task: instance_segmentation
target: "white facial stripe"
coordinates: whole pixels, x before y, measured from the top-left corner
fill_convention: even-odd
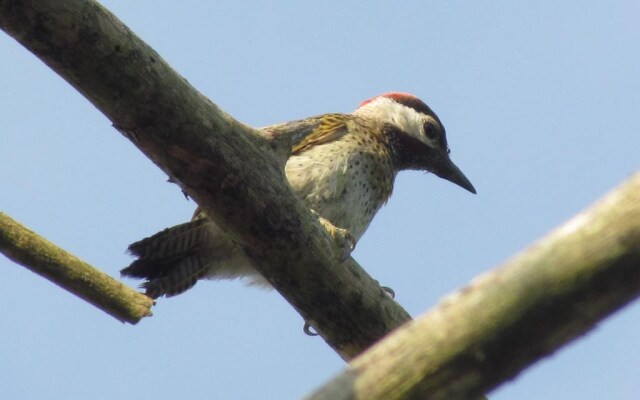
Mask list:
[[[436,120],[430,116],[419,113],[415,110],[402,104],[398,103],[394,100],[386,97],[378,97],[357,109],[354,113],[364,115],[391,123],[409,135],[432,147],[436,147],[436,144],[427,137],[424,131],[424,124],[429,121],[437,126],[438,124]]]

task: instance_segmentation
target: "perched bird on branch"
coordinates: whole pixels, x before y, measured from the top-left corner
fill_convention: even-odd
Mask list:
[[[472,184],[451,160],[444,127],[435,113],[420,99],[406,93],[387,93],[365,101],[351,114],[327,114],[277,125],[278,131],[308,132],[302,141],[294,146],[285,167],[286,177],[297,196],[319,217],[320,221],[334,238],[353,247],[368,227],[377,211],[384,205],[391,195],[396,174],[402,170],[425,170],[456,184],[472,193],[476,193]],[[249,282],[268,285],[239,246],[198,207],[191,221],[164,230],[130,245],[129,252],[138,258],[129,266],[121,271],[122,275],[146,280],[143,284],[147,295],[153,298],[177,295],[194,286],[199,279],[249,278]]]

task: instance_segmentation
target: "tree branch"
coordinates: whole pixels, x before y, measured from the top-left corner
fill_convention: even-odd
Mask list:
[[[79,90],[111,120],[115,126],[188,193],[254,258],[260,271],[344,359],[352,358],[393,329],[411,318],[352,260],[342,263],[331,239],[289,189],[281,169],[292,143],[302,138],[285,137],[276,129],[258,132],[237,122],[200,94],[109,12],[94,2],[77,0],[0,0],[0,26]],[[433,398],[465,398],[496,386],[501,381],[514,376],[527,365],[591,328],[593,324],[638,295],[640,249],[640,178],[636,175],[632,182],[504,266],[481,277],[431,311],[352,363],[351,369],[339,378],[351,394],[359,394],[365,398],[397,398],[429,395]],[[392,378],[392,384],[386,384],[383,375]]]
[[[209,215],[234,238],[257,263],[257,268],[270,282],[344,359],[350,359],[392,330],[410,319],[408,313],[389,297],[369,275],[351,259],[341,264],[340,254],[329,236],[292,192],[286,181],[282,168],[292,142],[301,139],[283,137],[275,130],[267,131],[265,136],[273,136],[269,140],[256,131],[235,121],[193,88],[120,21],[96,2],[81,0],[0,0],[0,27],[17,40],[76,88],[113,122],[116,127],[202,206]]]
[[[12,260],[51,281],[66,290],[90,303],[121,321],[135,324],[142,318],[151,315],[150,309],[154,300],[128,287],[60,248],[13,220],[5,214],[0,212],[0,251]]]
[[[307,399],[311,400],[382,399],[468,399],[495,388],[498,384],[514,377],[527,366],[587,332],[603,319],[640,295],[640,172],[588,210],[580,214],[503,265],[475,279],[471,284],[446,298],[436,307],[398,330],[352,361],[348,369]]]

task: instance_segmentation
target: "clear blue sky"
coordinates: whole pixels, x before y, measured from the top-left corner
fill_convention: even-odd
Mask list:
[[[446,125],[453,158],[479,190],[476,196],[425,173],[403,173],[398,177],[393,198],[378,215],[353,255],[379,281],[395,290],[399,302],[415,316],[481,272],[495,266],[593,202],[640,168],[640,3],[636,1],[583,2],[386,2],[218,2],[216,6],[194,1],[174,3],[147,1],[104,3],[197,88],[240,121],[257,126],[328,112],[350,112],[361,100],[389,90],[412,92],[427,101]],[[200,282],[193,291],[175,298],[159,300],[152,317],[135,326],[124,325],[0,255],[0,399],[176,399],[297,399],[323,383],[345,365],[321,339],[304,336],[301,317],[276,293],[246,287],[240,282]],[[129,243],[189,218],[194,206],[81,95],[5,34],[0,34],[0,209],[57,244],[112,275],[132,260],[123,252]],[[635,303],[604,322],[584,338],[554,354],[492,393],[491,399],[640,399],[638,376],[640,305]]]

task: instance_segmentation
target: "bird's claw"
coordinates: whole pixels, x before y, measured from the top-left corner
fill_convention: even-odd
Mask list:
[[[380,286],[380,287],[385,293],[387,295],[392,299],[395,299],[395,292],[392,288],[385,286]],[[380,285],[378,280],[374,281],[379,285]]]
[[[381,286],[382,290],[392,299],[395,299],[395,292],[392,288],[384,286]]]
[[[319,336],[319,335],[313,328],[309,323],[308,321],[305,321],[303,329],[304,333],[309,336]]]
[[[331,230],[327,229],[339,248],[341,248],[340,261],[343,261],[347,259],[355,248],[356,242],[355,238],[345,229],[332,226],[334,228]]]
[[[343,261],[347,259],[355,248],[356,244],[356,239],[348,230],[334,226],[330,221],[322,217],[315,211],[311,210],[313,214],[317,217],[320,223],[330,235],[341,251],[340,257],[340,261]]]

